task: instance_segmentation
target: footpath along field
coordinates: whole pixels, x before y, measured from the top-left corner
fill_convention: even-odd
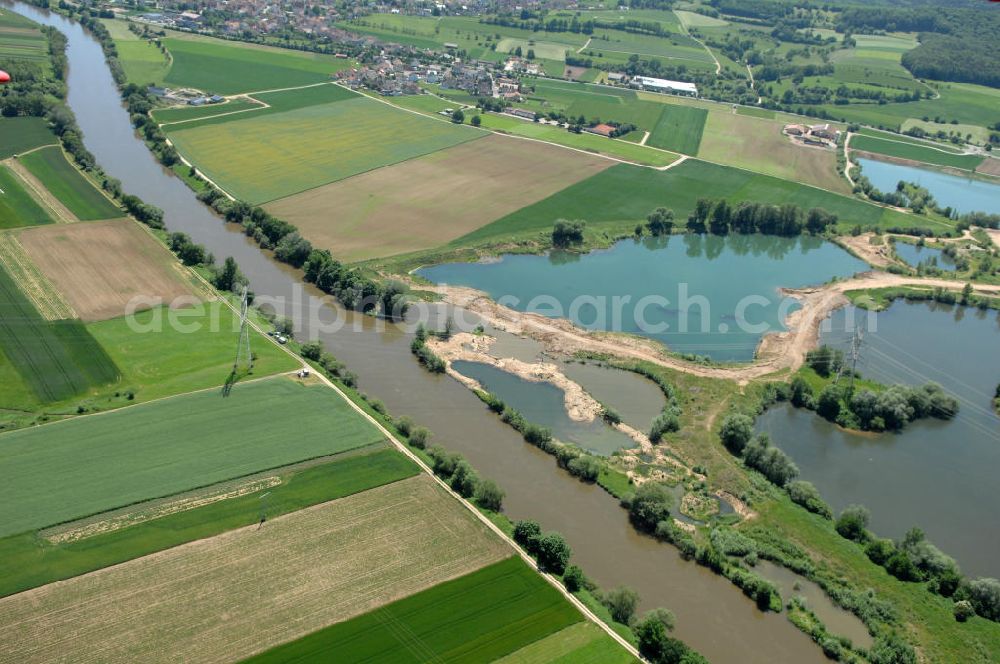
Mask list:
[[[422,475],[269,520],[262,528],[251,526],[0,600],[0,658],[4,661],[49,661],[68,656],[75,662],[117,662],[236,661],[488,565],[512,554],[510,548],[427,476]],[[445,630],[438,617],[437,630]]]
[[[183,395],[152,403],[0,435],[0,470],[8,479],[0,490],[0,535],[8,535],[83,517],[125,505],[204,486],[275,467],[368,445],[381,439],[381,435],[332,392],[324,387],[300,385],[285,376],[237,385],[227,398],[216,389]]]
[[[485,132],[405,112],[367,98],[354,98],[258,117],[249,112],[251,117],[224,122],[173,131],[168,135],[180,152],[208,176],[237,198],[259,204],[485,136]]]

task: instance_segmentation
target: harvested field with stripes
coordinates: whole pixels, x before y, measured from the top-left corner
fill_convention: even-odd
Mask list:
[[[53,283],[80,318],[87,322],[117,317],[127,313],[131,302],[137,310],[173,303],[179,297],[178,305],[190,305],[194,300],[194,291],[188,277],[170,252],[133,221],[126,219],[105,222],[51,225],[21,232],[19,240],[27,254],[45,277]]]
[[[75,312],[55,287],[42,273],[27,254],[14,233],[0,233],[0,265],[13,279],[19,288],[31,301],[41,316],[48,320],[71,319],[77,317]]]
[[[120,662],[236,661],[488,565],[510,555],[511,549],[426,476],[422,475],[270,520],[261,528],[251,526],[0,600],[0,661]]]

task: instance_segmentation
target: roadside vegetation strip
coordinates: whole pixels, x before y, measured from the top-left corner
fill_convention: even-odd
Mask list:
[[[724,198],[733,204],[746,200],[780,205],[790,203],[806,208],[819,207],[837,215],[839,227],[849,229],[856,224],[883,228],[919,226],[941,228],[925,218],[884,209],[856,199],[790,181],[694,159],[688,159],[675,167],[662,172],[628,165],[615,166],[567,188],[548,198],[523,208],[453,242],[452,246],[471,245],[504,235],[543,231],[549,233],[556,218],[583,219],[591,223],[609,223],[630,231],[655,208],[661,206],[672,209],[679,220],[687,219],[699,198]]]
[[[382,435],[322,386],[298,384],[285,376],[237,385],[227,398],[214,389],[146,404],[0,435],[0,468],[13,479],[4,485],[0,517],[0,535],[7,535],[69,521],[130,504],[172,494],[304,460],[361,447],[382,439]]]
[[[648,128],[652,131],[646,142],[650,145],[689,155],[696,155],[701,142],[708,111],[698,108],[676,105],[664,104],[659,120],[654,127]]]
[[[574,624],[496,660],[496,664],[627,664],[638,661],[593,623],[586,621]]]
[[[607,160],[541,143],[516,141],[502,136],[489,136],[269,203],[265,210],[295,225],[314,246],[331,249],[340,260],[353,261],[436,248],[529,203],[540,200],[614,164]],[[444,192],[463,192],[458,200]]]
[[[250,526],[0,600],[0,652],[15,661],[49,661],[63,657],[79,662],[118,662],[235,661],[293,640],[488,565],[510,555],[510,548],[431,480],[421,475],[270,519],[262,527]],[[551,614],[539,616],[550,624],[555,622]],[[457,608],[449,604],[443,618]]]
[[[122,210],[101,192],[75,167],[68,162],[61,148],[56,146],[34,150],[18,159],[44,186],[53,195],[67,207],[80,220],[110,219],[123,216]]]
[[[170,137],[181,153],[207,175],[235,197],[256,204],[280,198],[384,166],[397,163],[484,136],[484,132],[435,121],[416,113],[405,112],[388,105],[360,98],[311,106],[281,113],[171,132]]]
[[[163,80],[166,84],[196,88],[205,92],[226,95],[265,89],[296,86],[328,81],[331,74],[351,66],[351,61],[327,55],[247,45],[215,39],[195,38],[170,32],[163,42],[173,58],[173,63]]]
[[[0,347],[21,378],[31,389],[37,399],[44,403],[58,401],[81,393],[91,387],[114,381],[118,376],[118,369],[80,322],[72,320],[46,321],[27,297],[21,291],[10,274],[0,266]]]
[[[515,556],[460,578],[442,584],[269,651],[247,661],[257,664],[294,661],[359,661],[488,663],[582,620],[583,616],[521,559]],[[623,650],[615,644],[615,649],[624,654]]]
[[[47,122],[44,118],[36,117],[16,117],[12,118],[0,117],[0,159],[5,159],[43,145],[57,145],[58,140],[49,129]]]
[[[0,267],[6,271],[24,294],[29,298],[41,316],[48,320],[70,319],[77,318],[76,314],[54,286],[41,272],[28,256],[14,233],[0,233]]]
[[[419,467],[394,449],[376,446],[373,450],[365,450],[310,467],[290,470],[278,469],[272,473],[280,479],[279,484],[242,495],[152,519],[110,532],[98,532],[86,538],[55,544],[32,531],[0,539],[0,555],[6,562],[8,571],[0,580],[0,597],[9,595],[118,564],[193,541],[209,538],[231,530],[260,523],[262,512],[268,521],[281,515],[395,482],[418,474]]]
[[[178,264],[175,256],[159,243],[136,222],[129,218],[95,223],[53,225],[21,232],[19,239],[28,255],[39,269],[59,290],[82,320],[89,322],[122,316],[132,310],[148,308],[162,304],[189,307],[197,302],[190,278]]]
[[[980,155],[957,155],[932,147],[928,147],[878,138],[861,134],[852,136],[851,143],[852,149],[937,165],[973,171],[983,162],[984,157]]]
[[[45,209],[36,202],[22,182],[7,165],[0,164],[0,188],[3,192],[0,196],[0,229],[5,229],[50,224],[54,221]]]

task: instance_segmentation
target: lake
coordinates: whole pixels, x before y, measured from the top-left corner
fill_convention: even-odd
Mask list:
[[[990,406],[1000,375],[1000,323],[996,312],[942,305],[898,301],[876,317],[877,330],[869,330],[862,345],[859,369],[865,376],[887,383],[921,384],[934,380],[960,401],[960,412],[953,421],[920,420],[900,432],[875,435],[846,432],[809,411],[783,406],[774,408],[758,419],[758,429],[769,433],[776,444],[789,454],[801,469],[801,478],[813,482],[837,512],[852,503],[863,504],[872,511],[871,528],[880,535],[899,539],[911,526],[920,526],[939,547],[957,559],[966,574],[1000,576],[1000,514],[995,505],[1000,483],[1000,419]],[[841,349],[849,346],[844,323],[835,321],[822,340]],[[834,314],[842,321],[849,311]]]
[[[948,271],[956,271],[956,265],[952,258],[945,254],[941,249],[932,247],[915,245],[910,243],[897,241],[893,244],[897,255],[909,265],[916,267],[923,262],[929,262],[933,259],[935,267]]]
[[[961,213],[977,211],[989,213],[1000,213],[1000,185],[979,179],[954,175],[935,170],[897,164],[866,158],[855,159],[862,167],[862,172],[878,190],[885,192],[894,191],[899,181],[914,182],[928,189],[941,207],[951,207]]]
[[[516,310],[532,312],[556,318],[567,318],[586,329],[622,332],[650,337],[667,345],[673,352],[710,356],[714,361],[750,361],[764,333],[784,330],[783,319],[798,307],[796,300],[780,295],[779,287],[794,288],[824,283],[833,277],[843,277],[867,270],[867,265],[835,245],[813,236],[791,238],[757,235],[716,236],[689,234],[681,236],[620,241],[610,248],[582,255],[560,252],[543,255],[507,255],[486,262],[444,264],[420,269],[417,274],[434,282],[472,287],[487,292],[493,299]]]

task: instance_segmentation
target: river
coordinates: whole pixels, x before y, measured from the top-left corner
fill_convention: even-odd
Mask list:
[[[638,589],[643,597],[642,609],[665,605],[676,613],[676,635],[716,663],[826,662],[818,648],[781,615],[762,613],[726,580],[679,558],[675,549],[634,532],[618,503],[597,486],[581,483],[558,469],[552,457],[523,442],[520,436],[493,416],[470,391],[451,378],[428,374],[413,359],[409,350],[410,335],[391,325],[379,332],[379,321],[345,312],[316,290],[299,282],[298,274],[271,260],[234,227],[226,225],[206,208],[182,182],[160,166],[133,132],[98,43],[73,21],[19,2],[8,5],[37,22],[57,27],[69,40],[68,102],[76,114],[86,144],[105,170],[122,182],[124,189],[163,209],[169,230],[184,231],[219,257],[234,256],[260,299],[271,301],[294,320],[299,338],[316,337],[360,376],[360,387],[385,402],[392,414],[408,415],[434,432],[436,442],[465,455],[484,477],[495,479],[506,491],[505,508],[512,518],[535,518],[545,529],[560,531],[573,548],[573,560],[605,589],[624,583]],[[348,324],[334,333],[319,328],[338,319]]]

